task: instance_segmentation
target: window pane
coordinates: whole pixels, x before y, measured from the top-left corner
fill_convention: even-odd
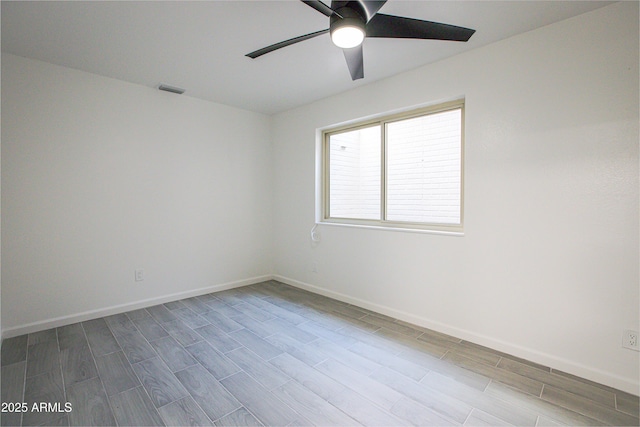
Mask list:
[[[380,211],[381,183],[381,126],[374,126],[357,130],[331,135],[329,139],[329,216],[335,218],[370,219],[381,219]]]
[[[389,123],[387,129],[387,220],[400,221],[451,224],[460,224],[461,176],[461,109]]]

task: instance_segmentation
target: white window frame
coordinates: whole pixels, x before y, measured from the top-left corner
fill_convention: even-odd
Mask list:
[[[348,124],[324,129],[320,131],[320,146],[318,152],[320,159],[318,166],[320,171],[320,189],[319,208],[316,222],[322,224],[405,231],[430,232],[440,234],[462,235],[464,226],[464,130],[465,116],[464,99],[398,113],[382,116],[374,119],[352,122]],[[460,170],[460,224],[454,224],[393,221],[385,219],[387,214],[386,201],[386,186],[387,176],[386,165],[387,159],[386,124],[399,121],[458,109],[461,113]],[[341,218],[330,217],[329,212],[330,207],[329,180],[329,139],[331,135],[337,134],[379,124],[381,131],[381,180],[380,184],[382,220]]]

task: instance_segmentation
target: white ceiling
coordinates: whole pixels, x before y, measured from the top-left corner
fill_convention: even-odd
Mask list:
[[[253,60],[243,56],[248,52],[296,36],[328,28],[328,18],[298,0],[264,1],[142,1],[138,2],[100,1],[2,1],[2,51],[152,87],[162,83],[185,88],[187,95],[245,109],[271,114],[289,109],[521,33],[604,6],[611,2],[585,1],[390,1],[381,8],[381,13],[447,23],[477,29],[468,43],[424,40],[367,39],[364,44],[364,79],[352,82],[341,50],[332,45],[329,36],[325,35],[290,46]]]

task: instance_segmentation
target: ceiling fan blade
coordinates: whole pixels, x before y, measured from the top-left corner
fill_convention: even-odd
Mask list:
[[[344,55],[353,81],[364,77],[363,66],[363,51],[362,44],[358,46],[353,48],[343,49]]]
[[[351,1],[347,0],[332,0],[331,3],[331,9],[336,10],[340,8],[344,7]]]
[[[244,55],[253,59],[276,50],[299,42],[310,39],[315,37],[329,32],[329,28],[324,30],[322,30],[308,34],[277,43],[255,51]]]
[[[331,17],[334,13],[334,12],[330,7],[326,5],[322,2],[318,0],[300,0],[304,3],[318,11],[328,17]]]
[[[382,14],[376,14],[366,25],[366,37],[394,38],[427,39],[461,41],[466,42],[475,32],[475,30],[467,28],[446,24],[409,18]]]

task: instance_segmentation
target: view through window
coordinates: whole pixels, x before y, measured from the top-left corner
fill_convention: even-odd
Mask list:
[[[326,131],[324,135],[323,220],[331,222],[409,228],[428,228],[457,231],[462,230],[463,138],[463,102],[457,102],[339,129]]]

